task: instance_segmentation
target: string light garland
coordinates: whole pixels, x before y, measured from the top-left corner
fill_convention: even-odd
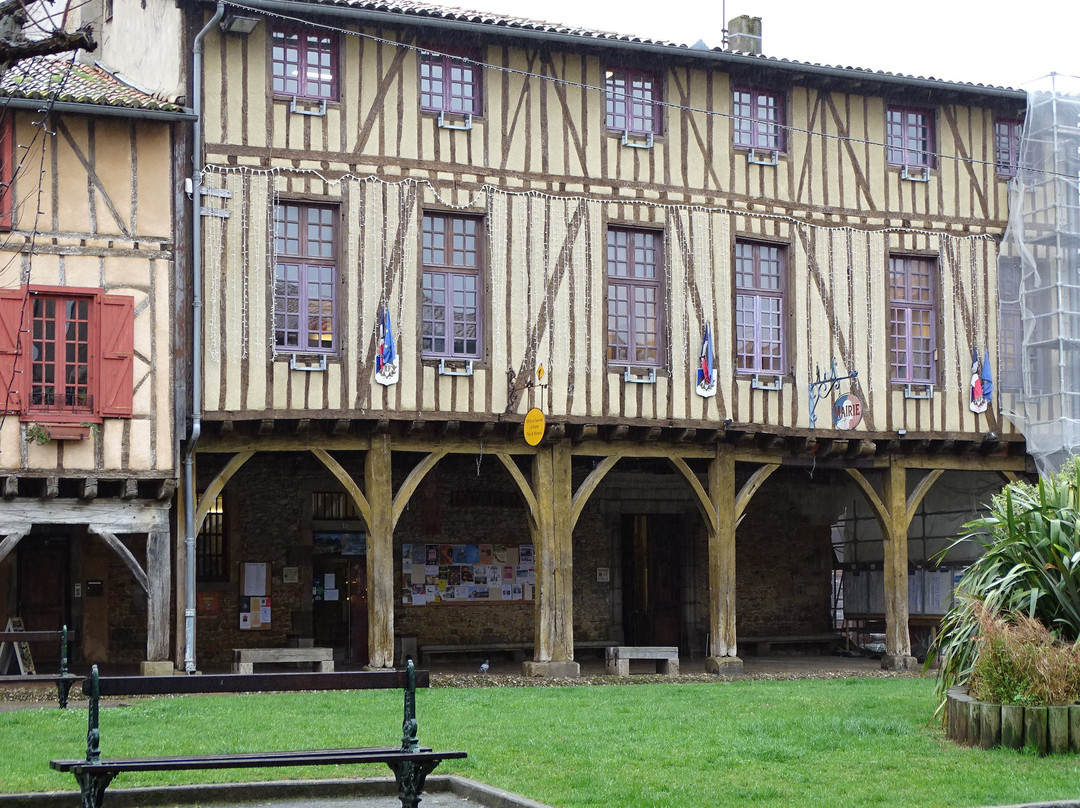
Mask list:
[[[226,3],[230,7],[271,18],[278,19],[297,26],[350,36],[375,43],[418,53],[429,53],[483,69],[557,85],[635,102],[642,100],[629,92],[620,92],[603,87],[495,64],[456,53],[446,53],[435,47],[413,45],[379,36],[239,3]],[[838,142],[887,150],[888,144],[869,139],[837,134],[777,122],[769,124],[786,133],[800,134]],[[735,121],[744,119],[735,113],[652,99],[651,104],[655,107]],[[965,165],[997,168],[997,160],[984,160],[938,152],[920,152],[935,161],[951,161]],[[1031,168],[1026,170],[1052,177],[1075,179],[1067,174],[1044,169]],[[402,24],[422,24],[422,20],[402,15]],[[685,58],[686,54],[674,50],[673,56]],[[583,37],[582,45],[595,47],[595,42],[586,42]],[[503,27],[497,33],[506,33],[507,29]]]
[[[510,318],[489,317],[492,346],[507,353],[518,372],[531,372],[526,363],[531,357],[548,365],[558,356],[565,362],[567,385],[573,382],[577,359],[585,357],[585,374],[591,373],[593,348],[590,334],[604,330],[594,321],[594,283],[602,283],[602,268],[596,273],[593,250],[605,216],[627,220],[627,206],[638,211],[637,218],[663,222],[671,238],[668,307],[663,326],[671,361],[693,363],[697,346],[690,334],[694,307],[700,305],[702,320],[712,320],[721,279],[699,283],[693,268],[699,264],[715,265],[713,250],[731,250],[731,228],[763,234],[790,228],[789,239],[808,267],[804,297],[807,367],[813,368],[817,355],[827,361],[833,354],[832,316],[823,308],[828,298],[848,311],[848,322],[836,326],[855,335],[855,286],[864,281],[866,344],[850,338],[841,359],[847,367],[873,366],[875,353],[874,301],[885,294],[886,275],[869,271],[893,249],[912,249],[908,237],[937,245],[942,261],[977,278],[980,266],[978,244],[995,242],[991,234],[962,234],[898,227],[855,227],[849,224],[814,223],[781,214],[740,210],[725,206],[662,203],[646,200],[618,201],[581,194],[561,195],[533,189],[507,189],[487,184],[446,194],[430,179],[390,179],[374,175],[325,176],[317,169],[206,165],[206,176],[227,175],[273,178],[272,188],[323,182],[326,193],[358,204],[365,227],[382,221],[385,241],[380,249],[370,232],[363,239],[363,265],[380,265],[387,301],[403,324],[405,299],[414,293],[409,282],[418,222],[424,204],[486,215],[492,300],[519,306],[523,332],[507,331]],[[569,332],[570,325],[554,315],[565,296],[572,312],[582,300],[586,327]],[[817,292],[812,273],[817,272],[830,291]],[[670,284],[676,278],[686,293],[680,301]],[[863,384],[873,393],[873,374],[865,374]],[[554,271],[561,260],[566,260],[556,287]],[[545,308],[550,313],[542,330],[538,319]],[[547,345],[550,355],[539,357],[540,345]],[[865,256],[865,266],[859,267],[855,256]],[[830,340],[818,346],[815,335]],[[673,334],[672,327],[681,321],[681,331]],[[645,217],[642,210],[652,209],[656,215]],[[953,289],[961,289],[958,276]],[[396,212],[397,222],[386,214]]]

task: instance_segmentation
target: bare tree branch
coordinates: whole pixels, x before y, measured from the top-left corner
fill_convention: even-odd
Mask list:
[[[64,52],[80,48],[89,51],[95,50],[98,46],[88,25],[73,32],[56,29],[49,36],[39,39],[29,39],[22,32],[28,18],[28,12],[24,0],[0,0],[0,78],[14,64],[20,60],[31,57]]]

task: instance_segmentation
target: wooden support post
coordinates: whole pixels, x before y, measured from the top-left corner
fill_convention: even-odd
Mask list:
[[[706,659],[706,670],[714,674],[739,670],[743,666],[737,655],[735,620],[736,567],[735,536],[736,532],[735,477],[734,453],[729,445],[718,445],[716,455],[709,465],[708,480],[708,493],[711,506],[716,516],[714,529],[710,528],[708,543],[708,566],[709,646]]]
[[[577,677],[581,668],[574,660],[573,642],[572,473],[570,445],[561,442],[540,447],[535,455],[533,469],[533,487],[537,510],[536,526],[533,532],[536,578],[535,654],[533,661],[524,663],[523,670],[526,676]]]
[[[906,468],[894,463],[886,473],[885,507],[887,512],[887,533],[884,537],[884,590],[886,629],[886,652],[882,662],[883,667],[899,670],[913,669],[917,662],[911,655],[909,627],[908,578],[908,507],[906,489]]]
[[[374,669],[393,667],[394,596],[395,592],[393,569],[393,500],[390,437],[384,434],[373,437],[365,459],[365,493],[372,512],[369,528],[367,561],[367,577],[369,612],[369,666]]]
[[[170,531],[166,528],[158,530],[151,530],[146,536],[146,570],[148,582],[147,601],[147,656],[142,668],[142,675],[171,674],[173,667],[169,654],[171,594],[170,590],[172,565],[171,560]]]

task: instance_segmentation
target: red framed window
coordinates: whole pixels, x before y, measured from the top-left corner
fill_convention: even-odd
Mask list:
[[[662,277],[663,273],[662,259],[663,243],[662,234],[656,231],[610,228],[607,233],[607,360],[613,364],[640,366],[659,366],[662,358],[661,336],[663,323]]]
[[[5,110],[0,116],[0,230],[10,229],[13,225],[12,189],[14,158],[13,113]]]
[[[886,138],[888,163],[894,165],[928,168],[933,168],[935,143],[933,111],[926,109],[889,106],[886,113]]]
[[[482,345],[481,289],[482,283],[482,258],[480,246],[480,220],[474,217],[445,214],[425,214],[422,225],[422,250],[423,272],[422,283],[421,348],[423,357],[466,358],[480,358]]]
[[[889,277],[890,285],[890,373],[892,383],[934,384],[936,377],[935,353],[936,349],[936,303],[934,291],[936,280],[936,260],[913,257],[891,257]]]
[[[311,30],[292,30],[282,29],[272,31],[271,44],[272,90],[274,94],[308,99],[334,101],[338,99],[338,51],[336,38],[332,34]]]
[[[335,325],[336,253],[336,208],[295,203],[275,204],[274,322],[275,346],[278,351],[329,353],[337,350]]]
[[[783,96],[778,91],[747,88],[734,88],[733,93],[733,118],[734,146],[767,150],[780,151],[784,149],[783,110]]]
[[[1022,126],[1021,122],[997,120],[994,125],[995,163],[997,175],[1011,177],[1016,175],[1019,162],[1020,139]]]
[[[24,287],[18,290],[0,290],[0,406],[3,412],[14,413],[48,422],[78,422],[108,417],[131,417],[133,404],[134,300],[128,296],[105,295],[101,290],[58,287]]]
[[[660,84],[656,76],[643,72],[624,70],[609,70],[606,74],[606,125],[608,129],[635,134],[658,134],[660,130]]]
[[[736,312],[735,335],[737,370],[747,373],[783,374],[785,364],[784,335],[784,307],[786,252],[782,246],[755,242],[737,241],[735,247]]]
[[[480,67],[458,56],[422,51],[420,55],[420,91],[421,110],[465,114],[480,114]]]

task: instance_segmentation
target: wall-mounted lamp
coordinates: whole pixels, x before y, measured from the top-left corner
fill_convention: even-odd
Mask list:
[[[903,438],[907,435],[906,429],[901,428],[897,430],[897,437],[899,438]]]
[[[248,17],[236,15],[225,15],[221,21],[220,26],[222,30],[228,33],[243,34],[250,34],[259,22],[259,18],[255,17]]]
[[[984,442],[992,442],[997,440],[998,436],[996,432],[992,431],[986,433],[983,438]]]

